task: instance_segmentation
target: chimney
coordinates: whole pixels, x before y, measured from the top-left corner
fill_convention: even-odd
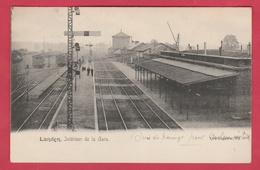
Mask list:
[[[249,42],[247,46],[248,55],[252,54],[251,53],[251,43]]]
[[[204,55],[207,55],[206,42],[204,42]]]
[[[191,48],[190,44],[188,44],[188,45],[188,49],[190,52]]]
[[[222,56],[222,53],[223,41],[221,41],[221,47],[220,45],[219,50],[220,56]]]
[[[197,44],[197,52],[199,49],[199,44]]]

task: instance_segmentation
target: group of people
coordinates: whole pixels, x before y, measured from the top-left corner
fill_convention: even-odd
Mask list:
[[[88,62],[87,75],[88,77],[91,72],[91,76],[93,76],[93,73],[94,69],[93,71],[92,59],[89,59]]]
[[[89,68],[88,66],[87,71],[87,75],[88,77],[90,72],[91,72],[91,76],[93,76],[93,68]]]

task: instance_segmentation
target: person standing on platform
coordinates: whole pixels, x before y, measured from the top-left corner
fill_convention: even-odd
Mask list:
[[[87,69],[87,76],[89,76],[90,70],[89,66]]]
[[[91,74],[93,77],[93,68],[91,68]]]
[[[92,60],[90,58],[88,61],[88,70],[89,68],[88,74],[89,76],[89,71],[91,71],[91,75],[93,76],[93,71]]]

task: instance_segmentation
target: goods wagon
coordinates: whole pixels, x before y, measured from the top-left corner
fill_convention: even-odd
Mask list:
[[[43,55],[39,54],[40,55],[35,55],[32,57],[32,61],[33,67],[37,68],[41,68],[44,67],[45,63],[45,59]]]
[[[21,56],[18,52],[12,52],[11,57],[12,64],[13,63],[17,63],[23,60],[22,54]]]

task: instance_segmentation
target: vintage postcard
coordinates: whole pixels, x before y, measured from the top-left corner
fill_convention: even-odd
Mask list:
[[[13,6],[11,10],[11,56],[10,60],[11,80],[11,117],[10,148],[11,162],[69,162],[94,163],[98,162],[141,163],[251,163],[252,128],[252,9],[248,7],[19,7]]]

